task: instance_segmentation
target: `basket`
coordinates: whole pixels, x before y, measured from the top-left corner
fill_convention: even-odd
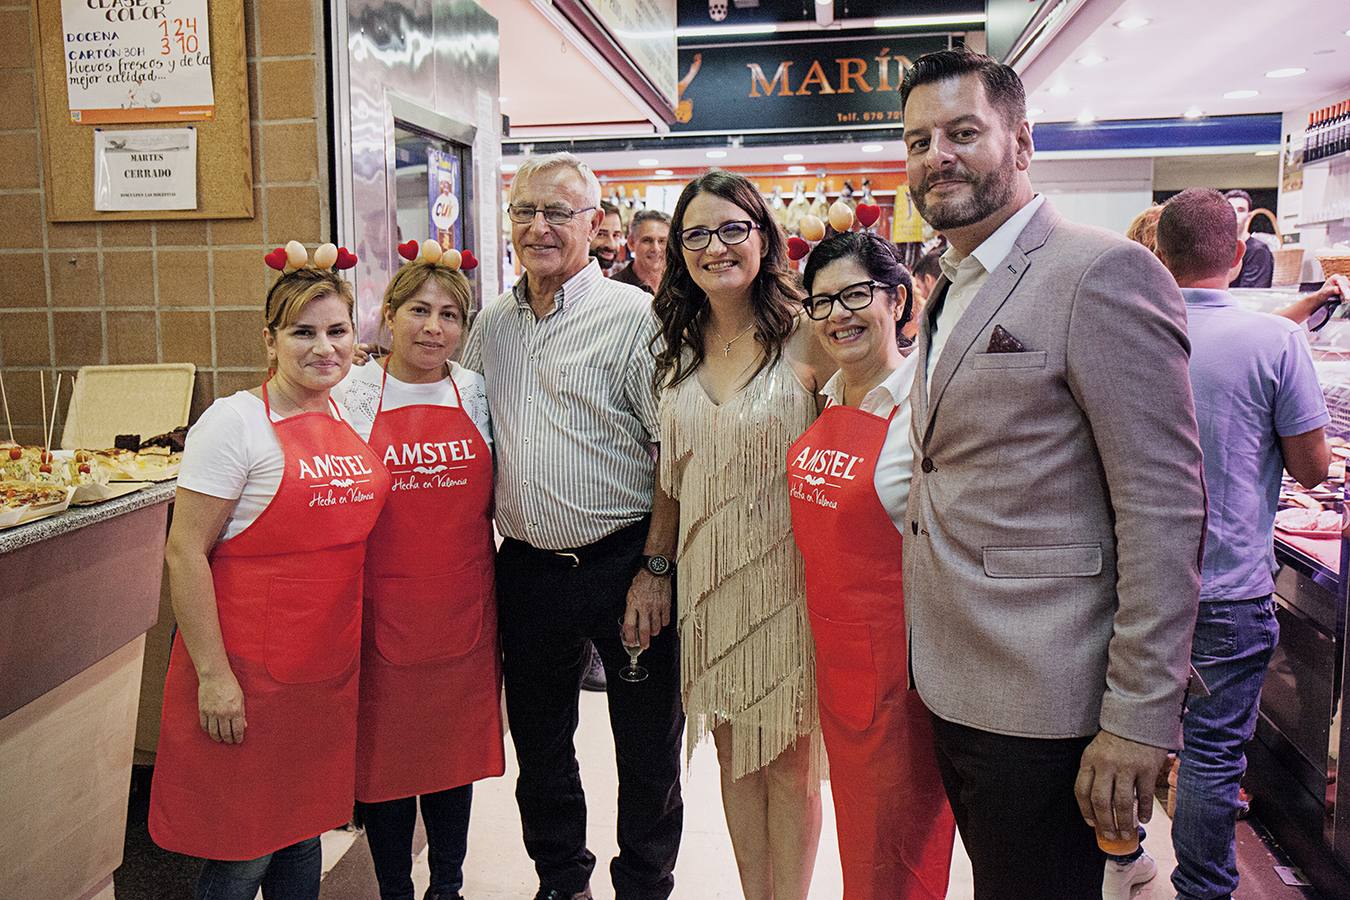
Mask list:
[[[1270,222],[1281,246],[1273,251],[1274,261],[1272,280],[1272,285],[1294,285],[1299,283],[1305,249],[1298,247],[1285,247],[1282,233],[1275,215],[1267,209],[1259,208],[1250,212],[1244,228],[1249,231],[1252,221],[1259,215],[1264,215]]]
[[[1322,267],[1324,279],[1337,274],[1350,277],[1350,253],[1341,253],[1337,254],[1319,255],[1317,258]]]

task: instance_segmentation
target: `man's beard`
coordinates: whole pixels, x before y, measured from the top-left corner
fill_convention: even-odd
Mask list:
[[[591,256],[597,259],[602,269],[607,269],[612,268],[617,258],[617,252],[610,250],[607,254],[603,248],[592,248],[590,252]]]
[[[973,225],[991,216],[1010,202],[1016,190],[1016,168],[1011,148],[997,169],[978,179],[957,173],[958,177],[971,184],[971,197],[965,201],[937,201],[931,205],[927,203],[928,183],[936,176],[929,176],[924,183],[914,186],[911,195],[917,209],[926,222],[937,232]],[[953,173],[942,173],[940,180],[950,180]]]

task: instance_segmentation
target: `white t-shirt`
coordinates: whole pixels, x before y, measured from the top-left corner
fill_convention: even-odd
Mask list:
[[[894,411],[874,474],[874,484],[878,497],[897,530],[904,534],[907,501],[913,472],[913,453],[909,438],[911,417],[910,392],[917,369],[917,354],[911,354],[903,360],[897,369],[864,397],[858,409],[885,418]],[[836,372],[820,391],[828,398],[829,405],[837,404],[843,389],[842,372]]]
[[[466,412],[491,449],[492,436],[483,376],[452,361],[451,370],[454,386],[444,379],[424,384],[405,383],[389,375],[382,407],[387,410],[412,405],[439,405],[456,408],[456,386]],[[346,378],[333,389],[332,395],[362,438],[368,440],[379,404],[384,368],[373,362],[362,366],[353,366]]]
[[[262,400],[248,391],[240,391],[230,396],[218,399],[206,410],[188,432],[178,479],[179,487],[214,497],[238,501],[219,539],[231,539],[253,523],[274,498],[284,473],[284,453],[267,416]],[[270,421],[279,421],[283,418],[273,413]]]

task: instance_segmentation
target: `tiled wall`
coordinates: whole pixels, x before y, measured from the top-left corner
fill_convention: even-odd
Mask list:
[[[0,361],[17,439],[28,443],[40,440],[39,370],[46,370],[49,398],[56,370],[70,376],[80,365],[189,361],[197,366],[193,417],[216,397],[260,382],[263,358],[261,308],[271,272],[262,261],[263,252],[294,238],[311,246],[329,238],[328,132],[321,0],[245,0],[252,125],[255,219],[237,220],[54,224],[46,222],[32,43],[36,33],[28,2],[0,1],[0,183]]]

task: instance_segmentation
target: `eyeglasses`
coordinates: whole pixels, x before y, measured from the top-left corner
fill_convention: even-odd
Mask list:
[[[566,225],[576,217],[587,212],[593,211],[597,207],[591,206],[576,210],[560,206],[552,206],[541,208],[524,205],[510,205],[508,209],[508,215],[512,222],[519,224],[532,224],[537,214],[542,213],[546,222],[552,225]]]
[[[716,234],[720,242],[725,246],[729,246],[745,242],[753,230],[758,230],[758,226],[748,220],[738,220],[724,223],[715,229],[710,229],[703,227],[693,227],[679,232],[680,243],[683,248],[694,251],[701,250],[709,246],[713,234]]]
[[[857,311],[865,308],[872,303],[875,289],[894,290],[894,286],[883,285],[870,281],[865,281],[850,285],[833,294],[813,295],[802,302],[808,317],[814,320],[825,320],[830,316],[835,302],[839,302],[846,310]]]

